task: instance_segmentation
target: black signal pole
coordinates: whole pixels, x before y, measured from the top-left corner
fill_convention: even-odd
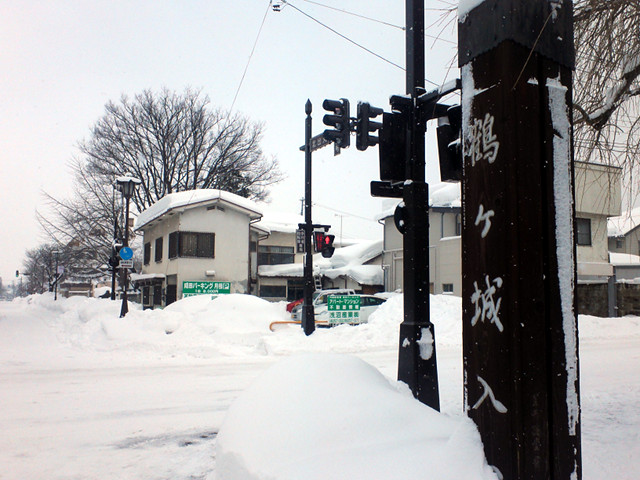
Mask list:
[[[418,98],[424,92],[425,74],[424,35],[424,0],[406,0],[406,92],[411,98],[412,105],[408,136],[410,140],[409,156],[406,160],[406,181],[403,190],[403,197],[406,215],[403,242],[404,319],[400,326],[398,369],[398,379],[408,384],[416,399],[439,411],[439,394],[437,372],[434,327],[430,320],[429,287],[429,247],[428,186],[425,181],[425,140],[426,124],[419,113]]]
[[[311,142],[312,138],[312,116],[311,118],[312,106],[310,100],[306,100],[305,109],[306,116],[305,123],[305,195],[304,202],[305,222],[304,226],[305,238],[304,236],[305,250],[304,279],[304,301],[302,311],[302,325],[305,335],[311,335],[315,329],[315,324],[314,309],[312,304],[314,288],[313,277],[313,254],[311,238],[313,227],[311,205],[312,192],[311,191],[312,164],[311,160],[312,156]]]

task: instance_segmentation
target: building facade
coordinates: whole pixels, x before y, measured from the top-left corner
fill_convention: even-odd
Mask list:
[[[607,240],[607,222],[609,218],[620,214],[621,198],[621,170],[616,167],[583,162],[575,162],[575,204],[576,216],[575,235],[578,281],[606,281],[615,274],[609,258],[611,239]],[[429,231],[430,291],[435,294],[450,294],[461,296],[462,269],[461,264],[461,208],[460,187],[459,183],[437,184],[430,188]],[[383,250],[383,267],[385,271],[385,289],[389,291],[403,290],[402,236],[395,226],[393,218],[394,207],[379,216],[384,225]],[[640,254],[640,228],[629,232],[624,244],[634,246]]]
[[[143,233],[143,258],[142,275],[132,277],[142,290],[142,300],[145,307],[168,305],[183,297],[185,287],[190,290],[194,281],[207,288],[213,288],[212,283],[226,283],[230,293],[250,293],[254,287],[252,280],[252,257],[250,247],[252,240],[257,243],[261,231],[252,229],[252,224],[259,220],[263,214],[254,202],[230,193],[218,190],[194,190],[167,195],[139,215],[136,221],[135,230]]]

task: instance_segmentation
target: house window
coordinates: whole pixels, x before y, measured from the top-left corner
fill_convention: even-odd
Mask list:
[[[273,265],[294,263],[294,247],[280,246],[275,246],[259,245],[258,250],[258,265]]]
[[[616,247],[617,249],[621,249],[624,248],[624,237],[616,237],[615,242],[616,240]]]
[[[576,241],[577,245],[585,246],[589,246],[592,244],[591,239],[591,220],[586,218],[576,218]]]
[[[446,283],[442,284],[442,289],[443,293],[453,293],[454,289],[454,285],[451,283]]]
[[[172,232],[169,236],[169,258],[185,257],[208,258],[215,258],[215,233],[187,232]]]
[[[286,298],[287,289],[286,285],[261,285],[260,290],[260,297],[267,298],[271,297],[272,298],[276,297],[281,298]]]
[[[460,214],[456,214],[455,217],[455,236],[461,236],[462,229],[461,220],[461,216]]]
[[[177,258],[178,256],[178,242],[179,232],[173,232],[169,234],[168,257],[170,259]]]
[[[160,262],[162,261],[163,249],[163,237],[160,237],[156,239],[155,244],[155,260],[156,262]]]
[[[150,263],[151,251],[151,246],[150,242],[148,242],[144,244],[144,265],[148,265]]]

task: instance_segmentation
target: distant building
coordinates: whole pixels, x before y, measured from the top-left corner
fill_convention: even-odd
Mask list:
[[[142,292],[142,303],[147,308],[165,306],[194,292],[224,284],[228,286],[228,293],[250,293],[272,301],[300,299],[303,295],[303,253],[296,253],[296,231],[302,220],[301,216],[270,212],[263,218],[263,212],[254,202],[230,193],[218,190],[194,190],[167,195],[139,215],[136,221],[135,230],[143,233],[143,257],[142,274],[132,274],[132,279]],[[317,288],[346,287],[365,293],[382,291],[381,241],[372,241],[337,249],[332,259],[325,259],[319,254],[314,255],[314,273]]]
[[[610,252],[634,255],[636,256],[640,255],[640,207],[635,208],[627,211],[616,217],[609,219],[608,226],[608,247]]]
[[[384,280],[382,265],[382,241],[361,241],[351,245],[337,248],[331,258],[323,258],[319,252],[313,256],[313,270],[316,289],[341,288],[350,288],[359,293],[370,294],[384,290]],[[259,272],[261,297],[273,300],[294,300],[302,298],[303,276],[303,262],[272,265],[259,265]]]
[[[575,205],[576,213],[575,238],[577,257],[577,272],[579,281],[606,281],[614,275],[613,265],[609,261],[607,233],[607,219],[620,214],[621,196],[620,169],[604,165],[575,161]],[[430,293],[461,295],[461,199],[459,182],[430,186],[429,211],[430,226],[429,233]],[[383,251],[383,267],[385,271],[385,289],[390,291],[403,289],[403,262],[402,237],[395,226],[393,218],[396,201],[391,208],[381,214],[378,219],[384,222]],[[640,230],[633,229],[628,232],[627,245],[633,245],[636,251],[626,252],[640,254]],[[609,238],[609,250],[612,243]]]
[[[460,241],[461,227],[461,210],[460,187],[459,183],[442,183],[429,187],[429,218],[430,222],[429,237],[430,292],[436,294],[444,293],[461,296],[461,245]],[[382,263],[384,270],[384,286],[387,291],[403,290],[403,239],[395,225],[393,216],[397,202],[392,202],[389,208],[377,216],[384,225],[383,236]]]

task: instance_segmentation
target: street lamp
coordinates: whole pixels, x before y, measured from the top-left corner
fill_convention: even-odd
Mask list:
[[[58,279],[59,281],[58,263],[60,251],[56,250],[55,250],[50,253],[55,257],[55,264],[54,285],[54,301],[57,301]]]
[[[140,180],[129,175],[126,175],[116,178],[117,188],[122,194],[125,200],[125,221],[123,249],[128,246],[129,228],[128,224],[130,200],[134,193],[135,189],[141,182]],[[129,275],[128,267],[121,267],[121,279],[123,287],[122,304],[120,318],[124,317],[128,312],[128,306],[127,295]]]

